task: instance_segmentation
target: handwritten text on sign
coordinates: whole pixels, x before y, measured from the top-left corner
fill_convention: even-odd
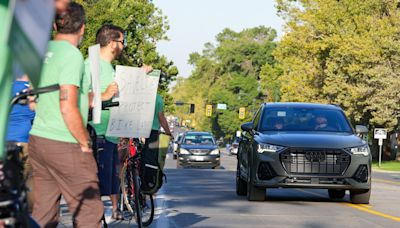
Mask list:
[[[142,69],[134,67],[120,66],[116,66],[116,81],[119,87],[119,98],[116,99],[120,102],[119,107],[111,108],[111,114],[106,135],[111,136],[137,138],[142,137],[148,138],[150,135],[154,114],[155,106],[155,102],[160,72],[159,70],[154,70],[150,75],[146,75]]]

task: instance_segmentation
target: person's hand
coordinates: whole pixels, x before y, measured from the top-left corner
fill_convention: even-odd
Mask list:
[[[112,82],[106,89],[104,93],[102,95],[102,100],[110,100],[117,92],[118,94],[118,84],[116,82]]]
[[[83,143],[80,143],[81,151],[85,153],[92,153],[93,151],[92,146],[92,142],[90,139],[85,142]]]
[[[167,132],[169,133],[166,133],[166,135],[170,136],[171,140],[175,139],[174,138],[174,137],[171,132]]]
[[[33,96],[28,96],[28,106],[31,111],[35,111],[36,105],[36,98]]]
[[[91,147],[87,146],[82,146],[81,144],[81,151],[84,153],[93,153],[93,151]]]
[[[148,74],[153,70],[152,66],[146,65],[144,65],[140,68],[143,69],[146,74]]]

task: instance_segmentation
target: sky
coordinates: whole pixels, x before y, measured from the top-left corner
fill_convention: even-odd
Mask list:
[[[157,50],[164,55],[178,67],[180,77],[186,77],[190,76],[193,67],[187,63],[190,53],[197,52],[201,53],[206,42],[215,43],[215,36],[225,28],[229,28],[237,32],[246,28],[250,28],[262,25],[276,29],[278,33],[278,37],[282,36],[283,20],[277,14],[274,0],[172,0],[152,0],[156,7],[162,10],[162,14],[166,16],[170,27],[167,33],[170,41],[160,41],[157,45]]]

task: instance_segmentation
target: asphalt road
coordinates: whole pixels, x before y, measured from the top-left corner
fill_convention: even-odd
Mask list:
[[[221,169],[216,170],[208,169],[176,169],[176,161],[168,156],[165,170],[168,179],[156,197],[156,219],[150,227],[157,228],[202,227],[306,227],[314,228],[337,227],[400,227],[400,173],[373,173],[373,180],[371,201],[369,205],[354,205],[349,202],[349,195],[341,202],[333,202],[329,198],[326,190],[300,189],[268,189],[266,202],[248,202],[245,197],[238,197],[235,192],[235,180],[236,158],[223,152]],[[136,227],[133,220],[129,225],[128,221],[120,222],[110,221],[110,227]],[[59,227],[71,227],[68,223],[69,217],[65,215]],[[108,206],[106,210],[108,220],[111,213],[109,202],[105,201]]]

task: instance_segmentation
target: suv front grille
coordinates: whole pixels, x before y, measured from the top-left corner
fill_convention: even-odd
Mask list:
[[[350,163],[351,157],[348,153],[342,150],[326,149],[305,149],[291,148],[281,153],[280,156],[281,162],[286,171],[290,174],[302,174],[341,175],[345,172],[348,167]]]
[[[194,155],[207,155],[210,151],[211,150],[205,149],[192,149],[188,150]]]

